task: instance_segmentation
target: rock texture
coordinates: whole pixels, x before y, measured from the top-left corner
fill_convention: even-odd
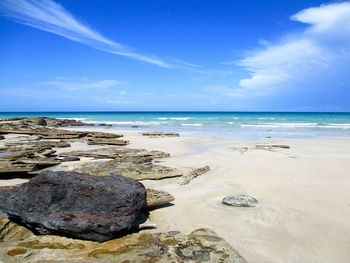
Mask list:
[[[149,208],[159,206],[170,203],[171,202],[175,200],[175,199],[172,195],[165,191],[163,191],[152,189],[148,188],[150,189],[147,189],[147,201],[146,201],[148,209]]]
[[[200,168],[195,169],[188,174],[189,175],[184,176],[183,181],[179,184],[184,185],[189,184],[192,180],[199,176],[203,175],[203,174],[208,172],[210,171],[210,167],[209,166],[205,166]]]
[[[254,207],[257,205],[258,201],[258,200],[253,197],[246,195],[242,194],[240,195],[232,196],[228,196],[224,198],[223,197],[222,203],[229,206],[240,207]]]
[[[90,157],[96,159],[113,159],[118,160],[121,162],[125,161],[137,163],[143,163],[152,161],[155,158],[163,158],[170,157],[170,154],[159,151],[148,151],[144,149],[138,149],[119,147],[107,147],[109,148],[93,149],[94,150],[78,151],[64,152],[59,155],[62,156],[71,156],[86,157]]]
[[[125,158],[122,162],[118,159],[107,161],[99,161],[84,163],[78,167],[74,168],[74,171],[85,173],[89,173],[96,176],[107,176],[112,175],[116,173],[126,177],[134,179],[139,181],[142,180],[157,180],[182,176],[182,172],[175,168],[167,167],[159,165],[155,165],[150,162],[140,163],[143,160],[132,159],[126,160]]]
[[[8,263],[18,262],[22,263],[63,262],[77,263],[84,262],[110,262],[115,263],[126,262],[130,263],[149,262],[187,262],[194,263],[199,262],[246,263],[246,260],[224,240],[211,230],[207,229],[198,229],[187,235],[177,232],[152,233],[145,231],[128,235],[120,238],[101,243],[79,240],[56,236],[36,236],[27,229],[14,223],[3,217],[0,217],[0,261]]]
[[[18,222],[26,226],[30,229],[39,234],[57,234],[82,239],[92,240],[100,242],[111,239],[133,228],[137,225],[136,220],[141,208],[145,206],[146,202],[146,191],[143,185],[133,180],[119,176],[98,177],[71,172],[43,172],[28,182],[17,187],[11,190],[0,193],[0,210],[7,214],[12,221]]]
[[[256,147],[254,148],[259,149],[268,150],[272,151],[270,150],[281,149],[290,149],[290,146],[289,145],[285,145],[269,144],[258,144],[254,146]]]
[[[19,146],[6,146],[0,150],[0,178],[9,177],[16,177],[31,176],[31,173],[38,170],[59,164],[60,162],[59,160],[55,160],[53,155],[55,152],[50,145],[44,144],[36,143],[34,144],[26,144]]]
[[[129,141],[125,140],[105,138],[97,138],[91,139],[90,137],[87,141],[88,144],[91,145],[112,145],[123,146],[129,144]]]
[[[154,137],[178,137],[181,136],[177,133],[173,132],[164,132],[160,131],[162,132],[154,131],[156,132],[146,132],[142,133],[143,136]]]
[[[78,120],[70,119],[63,119],[44,117],[17,117],[13,118],[4,118],[0,119],[0,124],[3,123],[11,124],[13,125],[25,127],[38,125],[42,126],[59,127],[80,126],[94,126],[94,124],[90,124],[82,122]]]

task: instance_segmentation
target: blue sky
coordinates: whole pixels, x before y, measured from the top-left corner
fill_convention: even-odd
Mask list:
[[[195,110],[246,111],[350,111],[350,2],[257,0],[253,1],[157,0],[148,1],[138,0],[104,0],[98,1],[76,0],[0,0],[0,111],[44,111],[149,110],[189,111]]]

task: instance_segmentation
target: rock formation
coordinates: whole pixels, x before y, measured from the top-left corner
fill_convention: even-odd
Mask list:
[[[118,159],[107,161],[99,161],[84,163],[78,167],[74,168],[74,171],[86,173],[97,176],[108,176],[117,173],[123,176],[137,180],[157,180],[182,176],[182,172],[175,168],[152,164],[151,162],[140,163],[143,160],[139,160],[135,159],[126,159],[122,160]],[[139,163],[135,163],[136,160]]]
[[[210,167],[209,166],[205,166],[200,168],[195,169],[192,171],[187,175],[183,177],[183,181],[179,184],[184,185],[189,184],[193,179],[210,171]]]
[[[147,202],[146,200],[147,208],[149,208],[159,206],[170,203],[171,202],[175,200],[175,199],[172,195],[167,192],[148,188],[147,191]]]
[[[146,190],[142,184],[131,179],[115,175],[106,177],[99,177],[71,172],[43,172],[28,182],[23,184],[8,191],[0,192],[0,210],[8,215],[11,220],[24,225],[38,234],[53,234],[67,236],[82,239],[92,240],[100,242],[111,239],[137,226],[136,220],[142,207],[146,206]]]
[[[134,233],[120,238],[101,243],[81,240],[76,240],[64,237],[56,236],[36,236],[29,230],[10,221],[4,217],[0,217],[0,261],[8,263],[17,262],[25,263],[42,262],[68,262],[72,263],[89,262],[109,262],[114,263],[127,262],[131,263],[146,262],[209,262],[236,263],[246,263],[245,259],[224,240],[214,232],[208,229],[198,229],[187,235],[176,231],[159,233],[151,233],[146,230],[138,233]]]
[[[156,132],[146,132],[142,133],[143,136],[154,137],[178,137],[181,136],[177,133],[173,132],[164,132],[160,131],[162,132],[154,131]]]
[[[222,203],[229,206],[240,207],[254,207],[257,205],[258,201],[258,200],[253,197],[247,195],[241,194],[240,195],[232,196],[225,196],[227,197],[223,198]]]

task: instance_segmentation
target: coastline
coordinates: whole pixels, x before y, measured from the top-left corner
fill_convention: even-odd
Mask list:
[[[210,165],[211,171],[192,181],[189,185],[183,186],[178,184],[179,179],[171,179],[159,181],[144,181],[146,185],[167,191],[175,197],[174,205],[154,211],[151,215],[151,221],[156,224],[158,229],[188,232],[195,228],[206,227],[213,229],[244,256],[250,262],[346,262],[349,256],[350,214],[349,194],[350,178],[347,173],[350,169],[350,141],[346,138],[265,139],[256,141],[206,137],[168,138],[147,138],[136,133],[124,135],[132,142],[129,146],[169,152],[173,156],[164,161],[165,165],[184,170]],[[259,205],[255,208],[237,208],[222,206],[221,201],[224,196],[244,193],[253,196],[259,200]],[[262,150],[250,150],[243,154],[231,147],[250,147],[261,143],[289,145],[290,149],[273,152]]]
[[[280,139],[247,140],[202,136],[151,138],[142,136],[139,131],[127,131],[97,127],[69,128],[76,131],[99,131],[114,133],[122,133],[130,143],[126,148],[143,148],[147,150],[158,150],[170,153],[172,157],[162,160],[161,164],[179,169],[185,173],[209,164],[211,171],[195,179],[189,185],[180,185],[181,178],[164,179],[159,181],[141,181],[147,186],[167,191],[175,197],[173,204],[151,212],[148,224],[156,226],[156,231],[171,231],[176,230],[186,233],[198,228],[211,228],[237,250],[250,262],[346,262],[349,256],[349,248],[350,224],[347,219],[350,217],[349,192],[350,179],[346,172],[350,169],[350,141],[346,138],[310,138],[298,139],[294,138]],[[238,208],[225,206],[220,202],[225,195],[248,194],[258,199],[259,203],[256,208]],[[274,151],[254,149],[255,144],[265,144],[289,145],[291,149],[278,149]],[[2,185],[21,182],[20,179],[11,179],[16,181],[1,181]],[[71,148],[60,149],[61,152],[74,150],[78,147],[73,144]],[[241,153],[239,147],[247,147],[248,151]],[[72,164],[66,163],[67,168]]]

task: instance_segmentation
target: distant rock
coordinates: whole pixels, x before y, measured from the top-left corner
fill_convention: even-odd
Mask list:
[[[43,126],[47,126],[47,120],[46,122],[45,118],[42,118],[40,117],[37,122],[37,125]]]
[[[118,138],[123,137],[123,135],[114,133],[98,132],[91,132],[87,134],[87,138],[92,140],[95,139],[103,139],[101,138],[106,139],[114,139]]]
[[[112,145],[123,146],[129,144],[129,141],[125,140],[116,139],[112,138],[113,139],[101,138],[89,138],[87,141],[88,144],[91,145]]]
[[[155,131],[157,132],[146,132],[142,133],[143,136],[154,137],[177,137],[181,136],[177,133],[173,132],[159,132]]]
[[[290,146],[289,145],[285,145],[271,144],[259,144],[255,145],[256,150],[257,149],[272,150],[273,150],[277,148],[282,149],[290,149]]]
[[[6,138],[2,135],[0,135],[0,140],[2,140]]]
[[[38,234],[52,234],[72,237],[74,238],[91,240],[100,242],[108,240],[120,235],[137,226],[136,220],[142,207],[146,206],[146,190],[142,184],[131,179],[119,176],[98,177],[72,172],[43,172],[26,183],[10,190],[0,193],[0,210],[8,215],[11,220],[22,224]]]
[[[80,158],[75,156],[66,156],[68,157],[63,157],[61,160],[60,158],[61,162],[67,162],[76,161],[80,161]]]
[[[227,197],[223,198],[222,203],[229,206],[240,207],[254,207],[257,205],[258,201],[258,200],[253,197],[247,195],[241,194],[240,195],[232,196],[225,196]]]
[[[146,200],[147,206],[148,208],[162,205],[167,204],[175,200],[175,199],[172,195],[165,191],[158,190],[152,189],[147,189],[147,202]]]
[[[112,124],[100,123],[98,124],[97,125],[97,126],[106,127],[112,127]]]

